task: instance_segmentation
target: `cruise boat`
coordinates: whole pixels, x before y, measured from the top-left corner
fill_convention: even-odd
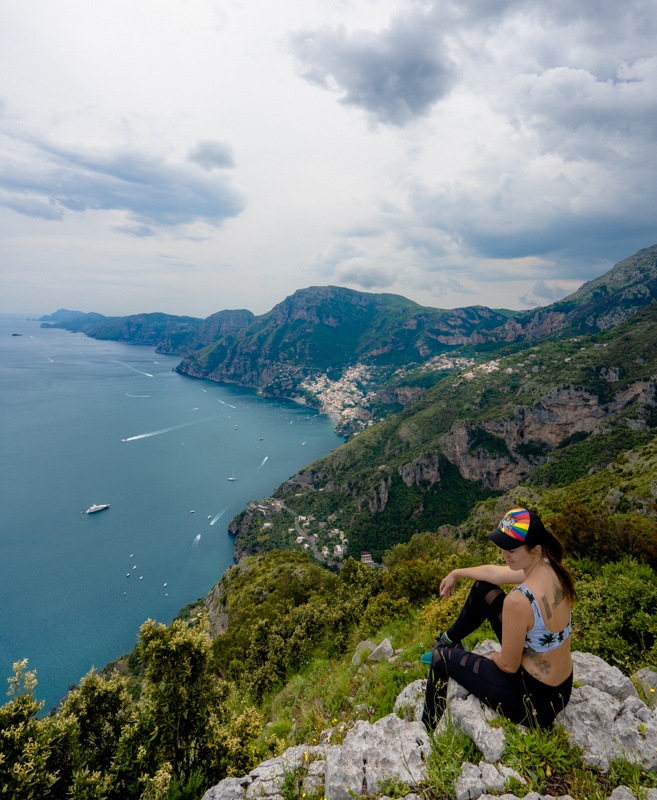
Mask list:
[[[84,513],[89,514],[95,513],[101,511],[110,507],[110,503],[106,504],[92,504]]]

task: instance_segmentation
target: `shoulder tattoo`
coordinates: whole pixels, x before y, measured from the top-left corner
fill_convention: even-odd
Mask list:
[[[562,586],[558,583],[554,583],[554,597],[553,608],[556,608],[565,598],[565,593]]]
[[[552,616],[552,612],[548,599],[546,595],[542,595],[541,600],[546,613],[547,619],[550,619]]]

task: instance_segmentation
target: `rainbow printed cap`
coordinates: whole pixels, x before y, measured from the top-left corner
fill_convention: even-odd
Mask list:
[[[514,508],[506,513],[496,530],[486,536],[503,550],[512,550],[524,544],[535,544],[536,536],[532,535],[544,526],[536,515],[524,508]]]

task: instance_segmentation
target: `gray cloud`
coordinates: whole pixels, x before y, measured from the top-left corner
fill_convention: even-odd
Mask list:
[[[639,58],[617,64],[615,78],[602,78],[587,68],[556,67],[535,75],[523,74],[514,79],[509,87],[517,118],[534,129],[546,149],[558,151],[568,158],[592,157],[597,160],[619,158],[625,161],[632,158],[632,150],[641,149],[647,144],[651,146],[657,137],[657,58]]]
[[[468,46],[450,51],[458,66],[471,69],[466,88],[494,113],[499,129],[488,147],[485,132],[463,129],[465,143],[478,142],[467,168],[448,180],[425,173],[402,185],[411,203],[413,219],[409,225],[398,219],[398,237],[419,256],[429,260],[428,232],[465,256],[510,261],[530,257],[552,265],[553,275],[599,269],[603,261],[619,258],[657,240],[657,164],[653,156],[657,145],[657,57],[653,54],[657,29],[657,5],[631,0],[625,4],[596,0],[585,6],[560,0],[537,2],[530,7],[520,2],[497,3],[477,22],[472,4],[463,5],[462,41]],[[505,43],[515,32],[522,32],[508,48]],[[447,30],[457,18],[453,9]]]
[[[531,292],[518,298],[522,305],[533,307],[540,305],[548,305],[561,299],[569,293],[568,290],[558,286],[552,287],[548,286],[544,281],[540,280],[533,285]]]
[[[424,187],[416,187],[412,194],[413,209],[429,230],[440,234],[463,252],[484,258],[510,260],[531,257],[560,259],[568,255],[569,259],[583,258],[597,262],[611,253],[632,252],[657,238],[657,223],[654,216],[657,194],[655,170],[647,167],[643,182],[626,175],[608,175],[591,167],[590,174],[582,185],[566,180],[558,193],[553,192],[548,181],[517,178],[487,186],[484,175],[480,186],[458,185],[443,189],[428,190]],[[396,231],[404,245],[427,254],[426,238],[417,225],[407,229],[402,220]],[[432,254],[441,255],[437,248]]]
[[[326,89],[334,89],[341,93],[340,103],[370,112],[381,123],[403,126],[427,112],[433,104],[448,93],[454,82],[453,67],[428,12],[414,10],[393,17],[389,27],[378,33],[364,31],[348,32],[342,27],[298,31],[290,37],[290,47],[298,62],[301,75],[309,82]]]
[[[30,196],[23,196],[13,191],[8,191],[0,190],[0,205],[9,208],[22,215],[34,218],[48,220],[58,220],[63,217],[64,211],[46,198],[42,198]]]
[[[0,168],[0,203],[22,214],[49,219],[60,219],[66,211],[80,213],[90,210],[121,211],[127,215],[127,224],[117,229],[134,236],[151,236],[156,229],[170,228],[198,222],[218,227],[225,219],[238,215],[244,209],[244,202],[238,191],[223,176],[205,175],[182,164],[168,162],[152,154],[133,150],[90,152],[54,145],[45,141],[23,139],[21,147],[30,151],[26,157],[7,156]]]
[[[342,282],[356,286],[366,290],[381,289],[389,287],[395,283],[396,275],[391,270],[382,267],[366,266],[359,265],[357,259],[353,262],[343,266],[336,271],[337,276]]]
[[[359,257],[362,253],[349,243],[344,241],[336,241],[326,248],[316,253],[309,259],[303,262],[308,271],[323,278],[334,276],[339,266],[355,258]]]
[[[113,227],[114,232],[132,236],[136,238],[148,238],[152,237],[156,234],[156,230],[152,226],[141,224],[127,224]]]
[[[218,168],[231,168],[235,166],[235,162],[232,148],[227,144],[217,141],[209,141],[199,141],[189,154],[188,160],[200,166],[208,172]]]

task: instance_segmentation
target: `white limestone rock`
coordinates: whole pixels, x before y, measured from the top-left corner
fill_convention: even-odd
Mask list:
[[[422,679],[419,679],[406,686],[398,696],[393,707],[393,712],[403,720],[421,722],[427,681]]]
[[[342,746],[332,746],[327,750],[325,780],[325,794],[333,800],[352,800],[353,796],[358,796],[364,793],[365,774],[362,753],[357,754],[352,751],[344,749],[344,742]],[[364,722],[357,722],[355,727],[369,724]]]
[[[612,792],[609,796],[608,800],[636,800],[635,794],[626,786],[617,786]]]
[[[472,695],[468,695],[466,699],[456,699],[451,702],[449,711],[453,725],[462,731],[473,740],[487,762],[495,762],[499,760],[506,745],[506,738],[502,728],[495,728],[488,724],[481,702]]]
[[[378,662],[387,660],[395,654],[390,640],[386,638],[372,651],[368,657],[369,662],[370,661]]]
[[[456,800],[475,800],[481,796],[485,791],[486,787],[483,781],[480,769],[474,765],[468,762],[464,762],[461,766],[460,773],[454,785]]]
[[[571,742],[582,749],[584,766],[600,768],[604,772],[608,771],[610,758],[625,758],[640,763],[644,769],[657,770],[657,718],[638,697],[630,696],[621,701],[593,686],[589,685],[573,689],[570,703],[556,718],[568,731]]]
[[[582,686],[591,686],[611,696],[621,700],[631,696],[638,697],[638,693],[632,681],[617,668],[609,664],[599,657],[589,653],[573,652],[573,680]]]
[[[401,721],[395,714],[390,714],[371,725],[365,721],[357,722],[344,739],[339,756],[327,758],[325,795],[333,800],[348,800],[344,796],[345,780],[337,774],[338,767],[346,762],[360,765],[361,779],[355,775],[350,781],[350,788],[358,793],[376,794],[382,781],[394,777],[413,788],[423,779],[425,772],[425,760],[430,751],[430,741],[421,723]],[[360,781],[361,789],[354,785]]]
[[[357,646],[351,661],[352,665],[357,667],[361,665],[364,660],[376,649],[376,644],[368,640],[362,640]]]
[[[244,800],[245,793],[245,789],[242,783],[243,779],[235,778],[227,778],[208,790],[203,796],[203,800]]]

